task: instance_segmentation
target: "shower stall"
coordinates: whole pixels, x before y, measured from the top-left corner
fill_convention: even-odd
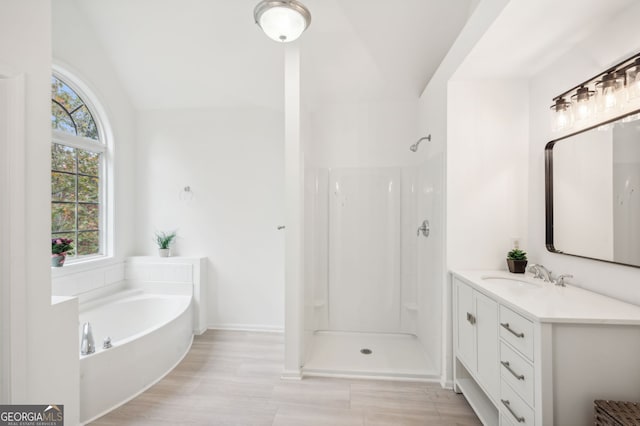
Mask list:
[[[302,372],[306,375],[366,376],[435,380],[440,378],[442,296],[442,211],[443,154],[427,149],[426,137],[420,139],[424,145],[395,145],[406,164],[385,166],[360,165],[352,167],[323,167],[341,161],[317,161],[321,166],[314,164],[314,150],[306,157],[304,187],[304,325],[305,331]]]

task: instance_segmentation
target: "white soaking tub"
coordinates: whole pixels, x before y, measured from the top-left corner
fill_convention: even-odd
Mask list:
[[[177,294],[159,294],[146,292],[142,290],[129,290],[81,305],[79,319],[79,339],[81,339],[83,323],[87,322],[91,324],[96,350],[94,354],[80,355],[80,419],[82,423],[87,423],[128,401],[158,381],[174,368],[189,350],[193,339],[192,296],[191,286],[187,286],[190,292],[181,291]],[[103,339],[111,337],[112,348],[103,349]]]

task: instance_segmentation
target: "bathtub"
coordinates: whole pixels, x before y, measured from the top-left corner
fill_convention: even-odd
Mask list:
[[[138,289],[121,291],[114,295],[80,305],[79,326],[79,343],[82,332],[82,326],[86,321],[91,323],[96,349],[94,354],[80,355],[80,419],[82,423],[87,423],[128,401],[158,381],[174,368],[190,349],[193,337],[192,295],[191,286],[184,286],[175,294],[157,294]],[[107,337],[111,338],[112,348],[103,349],[103,340]]]

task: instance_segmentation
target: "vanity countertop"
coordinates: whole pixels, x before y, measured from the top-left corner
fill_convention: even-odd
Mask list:
[[[459,277],[472,284],[477,290],[498,300],[503,304],[512,308],[533,319],[541,322],[564,323],[605,324],[617,324],[640,325],[640,306],[628,303],[568,284],[564,287],[559,286],[533,278],[531,274],[514,274],[506,271],[473,270],[469,271],[451,271],[453,275]],[[536,285],[518,285],[499,279],[488,281],[486,277],[502,278],[520,280],[524,280]]]

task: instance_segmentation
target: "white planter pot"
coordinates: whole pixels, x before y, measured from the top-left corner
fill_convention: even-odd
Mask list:
[[[169,257],[170,255],[170,248],[166,249],[159,249],[159,256],[162,257]]]

